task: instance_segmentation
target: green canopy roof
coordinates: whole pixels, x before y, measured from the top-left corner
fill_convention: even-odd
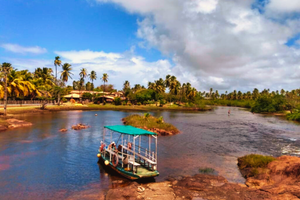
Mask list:
[[[157,135],[156,133],[152,132],[142,129],[138,128],[128,125],[115,125],[113,126],[104,126],[104,127],[113,131],[118,132],[123,134],[134,135]]]

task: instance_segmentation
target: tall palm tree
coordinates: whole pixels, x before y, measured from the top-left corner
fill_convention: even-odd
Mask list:
[[[92,89],[93,91],[94,87],[93,81],[97,79],[97,73],[95,71],[91,71],[91,74],[90,72],[89,77],[92,82]]]
[[[6,113],[7,105],[7,78],[8,72],[9,74],[12,69],[12,65],[9,63],[4,62],[1,67],[1,70],[0,70],[4,75],[4,115],[6,115],[7,111]]]
[[[61,73],[61,77],[62,81],[66,83],[68,80],[68,78],[71,78],[72,79],[71,75],[73,75],[70,71],[72,70],[71,65],[69,63],[65,63],[62,67],[63,71]]]
[[[130,84],[128,80],[126,80],[123,85],[123,90],[124,92],[129,89],[130,89]]]
[[[55,78],[56,78],[55,82],[57,85],[57,66],[61,66],[61,62],[62,63],[59,56],[56,56],[54,61],[54,65],[56,69],[56,74]]]
[[[104,82],[104,93],[105,91],[105,83],[108,82],[108,74],[106,73],[104,73],[102,77],[102,81]]]

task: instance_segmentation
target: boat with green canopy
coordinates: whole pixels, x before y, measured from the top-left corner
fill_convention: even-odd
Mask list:
[[[154,177],[159,175],[159,172],[157,170],[157,134],[146,130],[127,125],[116,125],[112,126],[104,126],[103,136],[103,140],[100,145],[99,150],[98,157],[100,162],[109,167],[123,176],[127,178],[132,180],[148,178]]]

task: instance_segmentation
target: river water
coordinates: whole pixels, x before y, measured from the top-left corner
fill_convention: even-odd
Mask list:
[[[6,131],[0,134],[0,199],[33,199],[92,198],[111,187],[118,187],[118,183],[127,184],[127,180],[115,175],[111,175],[98,165],[96,156],[102,136],[103,126],[122,124],[121,119],[126,116],[137,112],[107,111],[63,111],[44,114],[22,114],[17,117],[34,123],[32,127]],[[163,116],[165,121],[173,124],[182,132],[178,135],[158,138],[158,170],[160,174],[155,181],[163,181],[170,176],[189,175],[196,174],[200,168],[213,168],[215,172],[233,182],[243,183],[244,179],[237,168],[237,157],[253,153],[277,156],[284,155],[300,155],[300,124],[288,121],[283,118],[270,115],[253,114],[243,109],[237,108],[231,108],[231,116],[227,115],[228,107],[218,107],[212,111],[202,112],[171,112],[167,111],[150,113],[156,116]],[[78,123],[90,124],[90,129],[77,131],[69,129],[71,126]],[[64,133],[58,131],[62,128],[69,128],[68,132]]]

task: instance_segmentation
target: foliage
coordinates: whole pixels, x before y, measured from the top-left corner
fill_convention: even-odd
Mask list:
[[[266,168],[269,163],[277,159],[273,158],[275,157],[270,156],[266,156],[255,154],[251,154],[249,155],[248,155],[238,158],[239,163],[239,167],[240,169],[251,168]]]
[[[216,171],[212,168],[199,168],[199,173],[206,174],[212,174]]]
[[[121,98],[119,97],[115,97],[114,100],[114,104],[117,105],[121,105],[122,103]]]
[[[82,98],[85,99],[93,100],[92,99],[93,95],[90,93],[86,92],[82,94]]]
[[[140,128],[145,128],[149,130],[154,128],[172,132],[173,133],[178,133],[179,131],[176,127],[171,124],[167,123],[158,123],[158,118],[155,117],[150,115],[150,113],[148,117],[147,116],[147,120],[145,120],[145,116],[134,114],[135,115],[130,115],[122,119],[126,125],[129,125]]]
[[[164,123],[163,117],[161,116],[157,119],[157,123],[162,124],[160,123]]]
[[[277,95],[276,96],[272,98],[265,95],[263,96],[261,96],[256,100],[254,105],[251,110],[253,112],[261,113],[262,112],[271,112],[282,111],[284,110],[286,105],[286,101],[283,96]]]
[[[300,121],[300,113],[298,112],[294,112],[296,113],[291,113],[287,114],[287,119],[289,120]]]

